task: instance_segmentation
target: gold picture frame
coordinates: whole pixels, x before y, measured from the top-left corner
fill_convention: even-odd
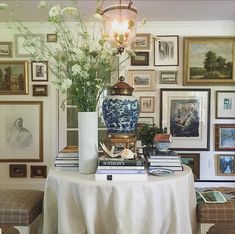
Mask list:
[[[220,176],[234,176],[235,174],[235,154],[217,154],[216,157],[217,158],[216,163],[217,175]]]
[[[131,49],[136,50],[149,50],[150,48],[150,42],[151,34],[147,33],[137,33],[135,38],[132,44],[131,45]]]
[[[235,84],[235,37],[184,37],[184,50],[183,85],[226,85]]]
[[[18,61],[0,61],[0,80],[3,80],[0,84],[0,95],[26,95],[29,93],[28,82],[28,62],[26,61],[20,61],[16,60]]]

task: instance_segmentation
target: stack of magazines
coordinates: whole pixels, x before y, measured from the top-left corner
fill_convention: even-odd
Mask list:
[[[76,146],[67,146],[62,150],[60,151],[55,159],[54,166],[56,168],[58,168],[64,170],[78,170],[79,161],[78,154],[78,147]]]
[[[134,159],[110,158],[107,158],[103,159],[99,159],[98,164],[97,170],[95,174],[95,180],[103,180],[130,181],[137,180],[135,181],[140,181],[147,180],[147,173],[144,166],[144,162],[140,159]]]

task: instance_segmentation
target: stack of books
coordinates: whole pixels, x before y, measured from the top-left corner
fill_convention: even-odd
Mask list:
[[[165,150],[167,151],[158,151],[153,155],[150,154],[147,158],[147,162],[148,164],[149,170],[157,169],[161,169],[163,168],[172,170],[177,171],[182,171],[183,169],[181,158],[176,152],[169,150]]]
[[[111,180],[116,181],[142,181],[147,180],[147,173],[144,166],[144,162],[143,161],[139,159],[134,159],[110,158],[106,158],[104,159],[99,159],[98,164],[97,170],[95,174],[95,180],[103,180],[107,181]]]
[[[54,167],[57,168],[65,170],[78,170],[79,161],[78,154],[78,147],[76,146],[67,146],[62,150],[60,151],[55,159],[54,163]]]

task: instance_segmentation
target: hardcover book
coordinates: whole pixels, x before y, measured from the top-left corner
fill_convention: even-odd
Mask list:
[[[204,202],[207,203],[222,203],[227,202],[227,200],[223,194],[221,192],[217,191],[207,191],[205,192],[197,192],[196,195],[197,201],[199,204]]]

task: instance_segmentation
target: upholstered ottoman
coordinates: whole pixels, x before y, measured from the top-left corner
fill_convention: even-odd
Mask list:
[[[30,233],[30,225],[35,218],[41,213],[43,201],[43,195],[44,195],[43,191],[33,190],[0,190],[0,226],[5,225],[13,226],[21,232],[19,233]]]

